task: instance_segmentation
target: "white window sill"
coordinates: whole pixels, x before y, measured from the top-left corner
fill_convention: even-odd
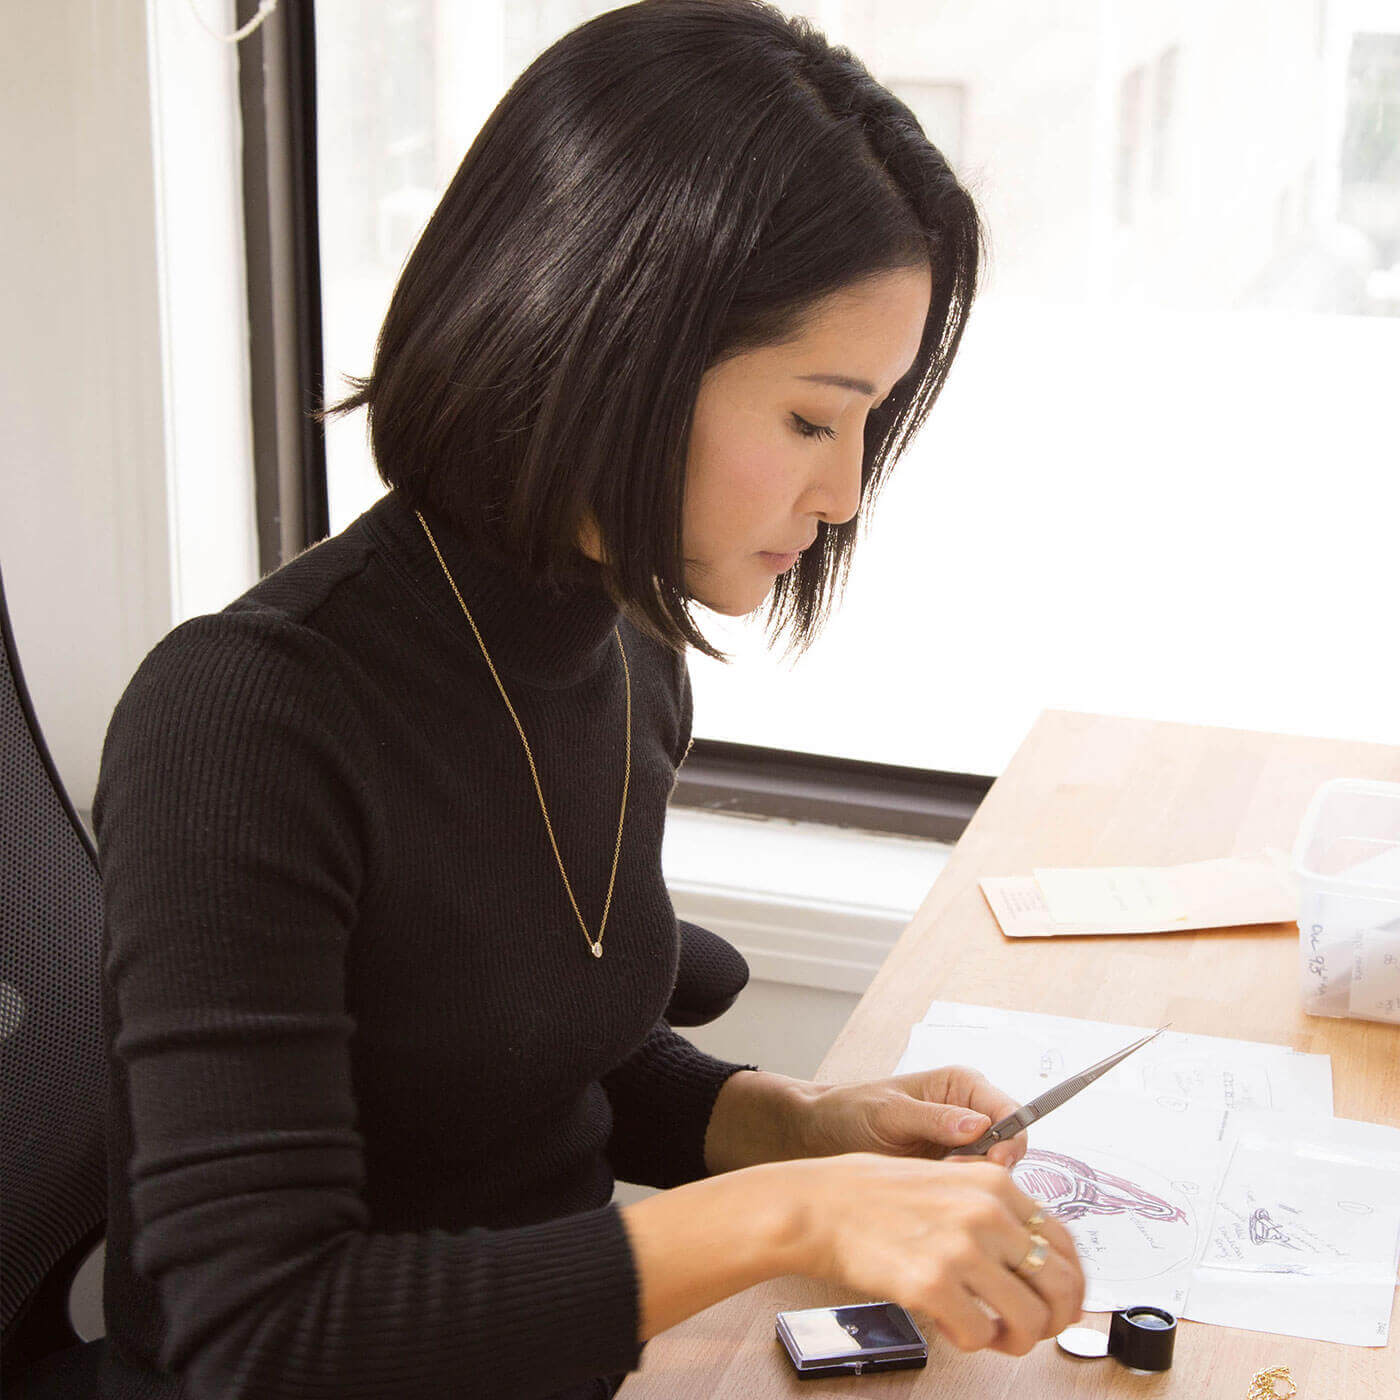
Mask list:
[[[674,806],[669,810],[663,850],[663,869],[678,916],[701,925],[728,939],[745,956],[755,979],[862,994],[948,860],[953,847],[939,842],[773,819],[743,817]]]

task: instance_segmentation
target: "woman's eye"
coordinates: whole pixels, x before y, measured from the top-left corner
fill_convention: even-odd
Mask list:
[[[837,435],[832,427],[813,424],[804,419],[799,415],[793,412],[792,416],[796,430],[801,436],[808,438],[821,438],[834,439]]]

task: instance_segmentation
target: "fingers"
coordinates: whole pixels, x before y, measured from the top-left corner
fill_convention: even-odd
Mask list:
[[[1001,1321],[1000,1331],[990,1344],[995,1349],[1011,1355],[1024,1355],[1040,1340],[1061,1329],[1051,1330],[1052,1308],[1045,1298],[1008,1268],[989,1258],[983,1258],[973,1270],[967,1282],[974,1293],[985,1302]]]
[[[1025,1355],[1037,1342],[1056,1335],[1081,1315],[1083,1280],[1077,1259],[1067,1258],[1054,1248],[1046,1248],[1044,1262],[1036,1269],[1023,1275],[1015,1270],[1032,1251],[1035,1240],[1030,1232],[1022,1231],[1013,1247],[1018,1257],[1007,1262],[985,1254],[964,1264],[963,1281],[982,1305],[999,1319],[999,1325],[990,1339],[978,1343],[1011,1355]],[[979,1328],[976,1335],[985,1336],[985,1331]]]
[[[842,1203],[838,1221],[853,1228],[832,1233],[830,1275],[864,1291],[876,1289],[931,1319],[951,1344],[966,1352],[986,1347],[1023,1356],[1039,1340],[1054,1335],[1077,1319],[1083,1304],[1084,1278],[1073,1240],[1062,1222],[1044,1215],[1038,1202],[1019,1188],[1006,1168],[984,1159],[955,1159],[957,1171],[946,1164],[899,1160],[876,1154],[856,1154],[833,1161],[832,1171],[856,1174],[858,1190],[844,1189],[834,1195]],[[1035,1265],[1018,1274],[1021,1264]]]
[[[960,1350],[970,1352],[995,1344],[999,1334],[998,1322],[978,1303],[977,1297],[965,1284],[957,1283],[942,1290],[936,1303],[929,1311],[941,1333]]]
[[[999,1121],[1014,1112],[1020,1107],[1019,1103],[992,1084],[978,1071],[970,1067],[958,1065],[945,1069],[948,1100],[986,1114],[994,1122]]]
[[[953,1065],[934,1072],[921,1086],[925,1093],[932,1091],[942,1095],[947,1114],[939,1120],[940,1137],[946,1136],[946,1146],[960,1145],[974,1140],[986,1127],[1011,1115],[1019,1106],[1018,1102],[993,1085],[978,1071],[968,1066]],[[1023,1133],[989,1150],[986,1159],[1008,1169],[1022,1159],[1028,1146]],[[960,1109],[984,1115],[987,1121],[973,1129],[961,1130],[956,1127]]]
[[[951,1162],[985,1162],[990,1163],[1004,1171],[1008,1171],[1022,1159],[1027,1151],[1028,1143],[1024,1133],[1020,1133],[1015,1136],[993,1146],[983,1155],[959,1154],[946,1153],[941,1159]],[[965,1135],[968,1142],[974,1141],[979,1134],[972,1133]]]
[[[1010,1355],[1025,1355],[1039,1341],[1055,1335],[1080,1317],[1084,1283],[1077,1263],[1050,1247],[1040,1268],[1023,1276],[1013,1271],[1031,1249],[1032,1237],[1025,1229],[1007,1229],[999,1219],[990,1227],[999,1238],[993,1250],[967,1250],[948,1259],[936,1277],[936,1293],[925,1300],[924,1309],[932,1315],[949,1341],[964,1352],[989,1347]],[[1017,1257],[1007,1263],[1006,1254],[1013,1252]]]
[[[1013,1183],[1007,1204],[1012,1213],[1023,1227],[1035,1217],[1040,1217],[1032,1229],[1045,1238],[1055,1252],[1079,1268],[1079,1256],[1071,1234],[1061,1221],[1049,1214],[1039,1201],[1023,1192]]]
[[[1024,1156],[1029,1143],[1024,1132],[993,1146],[986,1155],[987,1160],[1008,1170],[1014,1167]]]
[[[1019,1281],[1023,1281],[1038,1295],[1049,1310],[1048,1329],[1041,1336],[1052,1336],[1071,1324],[1081,1315],[1083,1296],[1083,1275],[1076,1258],[1068,1258],[1053,1248],[1048,1253],[1044,1264],[1029,1276],[1012,1274]]]
[[[1009,1172],[989,1160],[980,1164],[987,1173],[987,1185],[1002,1202],[1018,1224],[1022,1224],[1037,1213],[1042,1213],[1040,1202],[1023,1191],[1018,1187]]]
[[[922,1109],[927,1130],[931,1134],[935,1149],[943,1149],[970,1143],[981,1137],[991,1125],[992,1120],[984,1113],[953,1103],[925,1105]]]
[[[962,1170],[979,1174],[976,1178],[998,1197],[1018,1225],[1022,1226],[1037,1214],[1043,1218],[1035,1227],[1036,1232],[1044,1236],[1055,1251],[1078,1267],[1078,1253],[1071,1235],[1062,1223],[1043,1209],[1042,1203],[1019,1188],[1008,1172],[988,1159],[966,1158],[948,1158],[949,1163],[962,1163]]]
[[[1006,1271],[1037,1294],[1049,1310],[1048,1330],[1040,1336],[1056,1335],[1081,1315],[1084,1293],[1084,1276],[1074,1241],[1062,1223],[1036,1210],[1041,1217],[1033,1225],[1023,1222],[1017,1238],[1004,1260]],[[1044,1242],[1043,1260],[1038,1267],[1023,1271],[1021,1266],[1034,1258],[1037,1253],[1033,1248],[1037,1241]]]
[[[1036,1226],[1036,1231],[1044,1237],[1056,1253],[1077,1266],[1079,1261],[1078,1253],[1072,1237],[1066,1227],[1057,1219],[1047,1216],[1042,1224]]]
[[[1005,1272],[1039,1296],[1050,1312],[1051,1332],[1040,1332],[1038,1336],[1054,1335],[1074,1321],[1081,1313],[1084,1290],[1083,1271],[1073,1239],[1063,1223],[1043,1211],[1039,1202],[1020,1190],[1005,1171],[997,1169],[983,1172],[983,1178],[1015,1223],[1010,1235],[998,1230],[1001,1253],[999,1257]],[[1013,1272],[1026,1257],[1035,1234],[1050,1246],[1044,1264],[1024,1277]],[[1013,1346],[1024,1340],[1026,1324],[1023,1317],[1009,1318],[1002,1314],[1013,1334],[1007,1341]],[[1000,1312],[999,1304],[984,1292],[983,1297]],[[1041,1218],[1029,1229],[1027,1223],[1037,1215]],[[1012,1289],[1011,1297],[1020,1296]],[[1005,1284],[1000,1287],[1004,1298]]]

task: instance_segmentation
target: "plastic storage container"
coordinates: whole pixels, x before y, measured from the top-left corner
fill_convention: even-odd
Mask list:
[[[1314,795],[1302,820],[1292,855],[1292,870],[1299,884],[1300,967],[1303,1008],[1308,1014],[1400,1022],[1400,783],[1341,778],[1324,783]]]

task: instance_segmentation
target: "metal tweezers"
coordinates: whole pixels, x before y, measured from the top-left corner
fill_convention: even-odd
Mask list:
[[[991,1147],[1024,1131],[1032,1124],[1066,1102],[1134,1052],[1154,1039],[1169,1027],[1169,1022],[1132,1044],[1069,1078],[1028,1102],[1009,1116],[994,1124],[975,1142],[947,1150],[944,1156],[984,1155]]]

